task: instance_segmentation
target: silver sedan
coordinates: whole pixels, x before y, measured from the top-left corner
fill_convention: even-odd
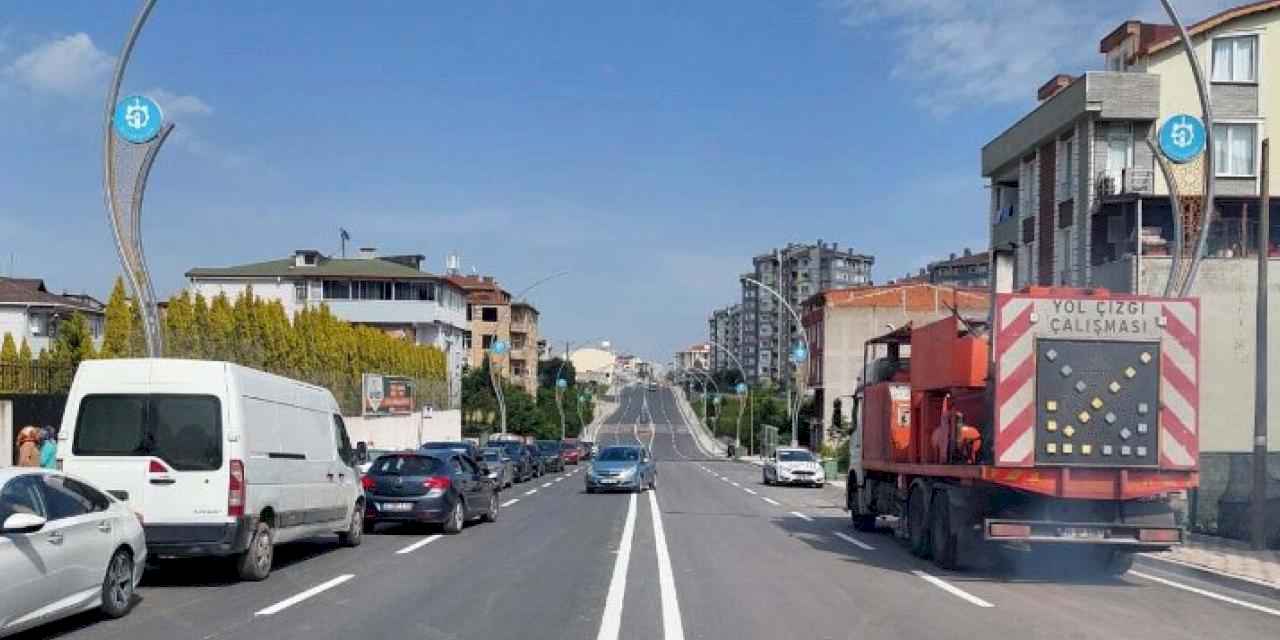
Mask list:
[[[143,529],[136,515],[122,502],[75,477],[44,469],[16,467],[0,469],[0,575],[6,578],[0,582],[0,637],[98,607],[110,618],[125,616],[132,606],[135,590],[141,579],[146,559],[146,547]]]

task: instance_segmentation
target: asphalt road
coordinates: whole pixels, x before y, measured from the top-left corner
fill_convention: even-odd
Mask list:
[[[504,491],[505,506],[497,523],[471,525],[459,536],[433,537],[434,530],[406,528],[381,529],[357,549],[341,549],[330,539],[281,547],[272,576],[263,583],[237,583],[223,565],[209,562],[167,563],[147,573],[137,607],[124,620],[106,621],[93,613],[39,629],[21,638],[149,639],[198,638],[493,638],[630,640],[828,638],[1263,638],[1280,636],[1280,602],[1142,568],[1121,579],[1068,580],[1055,575],[944,572],[911,556],[887,531],[873,535],[852,531],[838,489],[764,487],[757,466],[711,458],[698,449],[668,390],[651,392],[636,386],[622,391],[619,407],[596,434],[597,446],[641,443],[651,447],[659,463],[659,489],[650,493],[587,495],[579,466]]]

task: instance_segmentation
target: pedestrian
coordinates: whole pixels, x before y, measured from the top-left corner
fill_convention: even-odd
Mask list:
[[[19,432],[16,439],[18,451],[17,465],[24,467],[40,467],[40,445],[42,437],[41,430],[35,426],[25,426]]]
[[[43,432],[44,438],[40,448],[40,466],[47,469],[55,469],[57,462],[57,432],[55,428],[51,426],[46,426]]]

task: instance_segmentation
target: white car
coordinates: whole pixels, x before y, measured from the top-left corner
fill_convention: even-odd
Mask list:
[[[804,484],[822,487],[825,481],[825,476],[822,466],[811,452],[806,449],[796,448],[778,448],[765,462],[762,472],[764,484]]]
[[[0,469],[0,577],[0,637],[98,607],[109,617],[120,617],[128,613],[147,558],[144,534],[138,518],[126,505],[80,479],[57,472],[35,468],[15,467]]]

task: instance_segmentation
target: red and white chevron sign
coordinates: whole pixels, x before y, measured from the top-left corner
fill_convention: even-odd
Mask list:
[[[1159,466],[1164,469],[1195,469],[1198,457],[1199,379],[1199,305],[1197,299],[1172,299],[1130,296],[1100,296],[1021,293],[998,295],[994,320],[995,388],[995,457],[997,466],[1026,467],[1035,465],[1037,400],[1036,395],[1037,357],[1036,341],[1042,339],[1075,340],[1100,343],[1098,347],[1105,350],[1105,343],[1118,341],[1159,345]],[[1118,458],[1115,466],[1124,466]]]

